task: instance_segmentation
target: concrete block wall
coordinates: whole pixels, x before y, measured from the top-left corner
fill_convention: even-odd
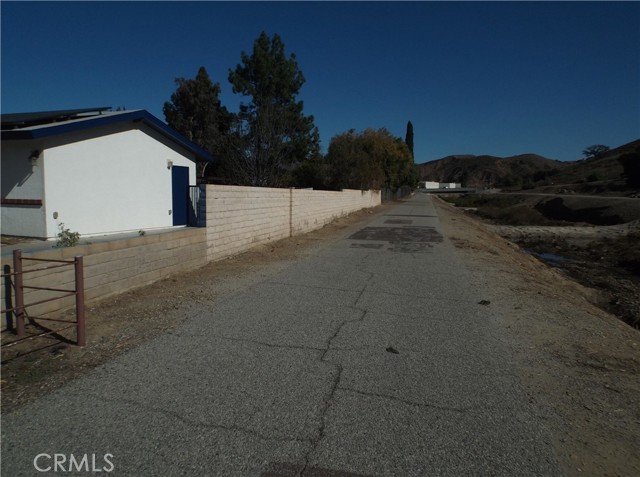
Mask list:
[[[59,260],[73,260],[74,256],[82,255],[84,263],[85,299],[87,303],[125,292],[131,289],[147,285],[175,273],[192,269],[202,265],[206,254],[206,230],[202,228],[190,228],[137,237],[49,250],[23,254],[24,257]],[[24,274],[24,285],[73,290],[75,286],[74,266],[72,266]],[[39,316],[68,309],[75,305],[75,297],[71,296],[66,298],[27,308],[27,313],[31,316]],[[26,289],[25,294],[25,303],[30,303],[62,295],[55,292]],[[25,271],[57,265],[50,262],[33,262],[23,259],[23,267]],[[2,256],[2,266],[10,265],[13,270],[12,255]],[[2,308],[5,308],[5,282],[3,277],[2,282]],[[6,319],[2,317],[2,329],[6,329]]]
[[[380,205],[380,191],[345,190],[337,191],[292,190],[292,222],[291,227],[292,235],[302,234],[321,227],[335,219],[361,209]]]
[[[236,186],[206,185],[206,212],[208,260],[217,260],[243,252],[255,246],[317,229],[337,218],[361,209],[380,205],[381,196],[379,191],[346,190],[342,191],[319,191],[299,189],[258,188]]]
[[[291,193],[290,189],[245,187],[237,186],[207,185],[206,190],[207,256],[208,261],[216,260],[235,255],[255,246],[288,237],[290,236],[290,201]]]

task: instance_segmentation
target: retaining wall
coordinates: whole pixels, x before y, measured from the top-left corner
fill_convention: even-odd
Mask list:
[[[31,253],[23,252],[24,257],[59,260],[71,260],[78,255],[82,255],[84,263],[85,301],[89,302],[105,298],[139,287],[147,285],[176,273],[189,270],[202,265],[206,250],[206,229],[188,228],[163,233],[64,248],[59,248]],[[75,286],[74,277],[74,268],[71,266],[23,274],[24,285],[72,290]],[[75,298],[72,296],[27,308],[27,313],[31,316],[38,316],[70,308],[75,305]],[[56,292],[25,289],[24,298],[26,304],[62,295]],[[23,271],[57,265],[52,263],[23,260]],[[13,270],[12,255],[2,256],[2,267],[9,265]],[[5,281],[3,277],[2,282],[2,308],[5,308]],[[2,330],[6,329],[6,319],[2,317]]]

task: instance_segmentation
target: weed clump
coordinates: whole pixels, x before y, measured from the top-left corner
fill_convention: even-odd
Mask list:
[[[80,234],[77,232],[73,232],[69,229],[64,227],[64,223],[60,223],[58,226],[59,230],[57,237],[56,246],[61,247],[72,247],[78,244],[80,239]]]

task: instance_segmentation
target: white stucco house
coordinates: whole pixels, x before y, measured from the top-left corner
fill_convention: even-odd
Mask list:
[[[208,153],[170,128],[145,110],[111,111],[106,108],[2,115],[1,150],[1,234],[52,239],[56,237],[61,223],[72,232],[79,232],[83,237],[187,225],[190,210],[189,187],[196,184],[196,161],[209,161],[213,159]]]

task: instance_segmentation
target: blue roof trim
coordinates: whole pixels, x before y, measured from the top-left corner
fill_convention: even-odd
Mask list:
[[[87,130],[103,126],[125,122],[141,122],[150,127],[164,136],[188,150],[196,155],[198,159],[209,161],[215,160],[209,153],[173,129],[145,110],[138,110],[114,115],[100,115],[87,119],[74,121],[63,124],[53,124],[29,130],[20,129],[3,131],[1,133],[2,140],[13,140],[36,139],[48,137],[66,133]]]

